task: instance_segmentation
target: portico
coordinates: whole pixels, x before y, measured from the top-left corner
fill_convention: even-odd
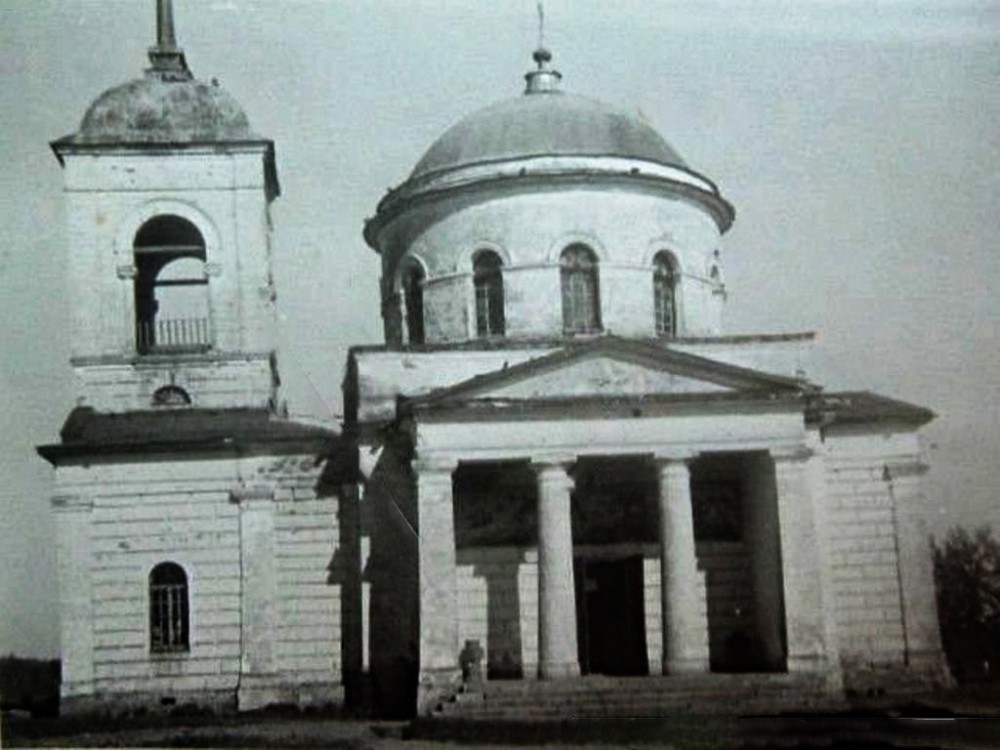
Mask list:
[[[544,398],[503,402],[480,393],[454,399],[446,393],[401,404],[416,451],[412,464],[418,496],[420,645],[418,706],[434,700],[444,685],[459,679],[458,655],[477,622],[505,617],[519,633],[519,677],[547,680],[579,677],[587,645],[578,639],[585,630],[587,581],[576,580],[586,560],[636,560],[643,572],[638,587],[648,674],[676,675],[708,672],[725,657],[710,653],[710,596],[697,548],[713,541],[696,542],[693,474],[710,480],[714,466],[733,463],[732,475],[763,500],[753,500],[739,523],[781,527],[780,551],[755,552],[745,598],[758,599],[749,630],[761,664],[805,672],[825,670],[832,634],[824,628],[823,593],[813,574],[787,575],[784,564],[815,573],[821,568],[813,510],[807,488],[810,458],[800,396],[793,392],[766,397],[736,392],[724,395],[651,395],[642,399]],[[468,568],[467,582],[501,548],[511,554],[509,589],[517,600],[501,615],[489,614],[489,593],[476,598],[470,584],[461,583],[458,568]],[[477,467],[494,467],[478,479],[483,498],[475,512],[466,509],[469,479]],[[586,538],[594,516],[602,516],[605,529],[622,528],[618,537]],[[501,659],[496,643],[484,643],[489,671]],[[498,477],[518,474],[516,491],[497,489]],[[524,525],[509,538],[495,529],[514,518]],[[631,487],[632,498],[607,496],[608,487]],[[463,532],[479,518],[482,534]],[[615,520],[619,513],[632,514],[629,522]],[[516,510],[493,511],[512,502]],[[717,596],[712,607],[727,605]]]

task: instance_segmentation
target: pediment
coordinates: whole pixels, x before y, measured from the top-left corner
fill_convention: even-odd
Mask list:
[[[665,396],[685,394],[713,394],[738,391],[799,391],[810,386],[797,380],[744,368],[671,349],[655,342],[639,342],[610,337],[570,346],[510,367],[484,374],[429,394],[422,401],[458,401],[481,400],[522,401],[595,397],[622,397]]]
[[[479,394],[480,397],[503,399],[533,399],[587,396],[639,396],[653,394],[669,394],[725,391],[731,388],[707,380],[682,374],[663,368],[655,368],[606,356],[598,356],[570,363],[556,369],[502,385]]]

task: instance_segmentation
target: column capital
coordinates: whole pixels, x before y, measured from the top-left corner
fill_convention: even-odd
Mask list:
[[[241,508],[250,509],[263,505],[273,503],[275,496],[274,488],[264,485],[257,485],[247,486],[243,485],[232,489],[229,496],[230,502],[241,506]]]
[[[675,464],[688,464],[698,456],[698,451],[679,449],[662,449],[653,451],[652,458],[655,465],[660,466]]]
[[[569,474],[570,467],[575,463],[575,457],[569,458],[563,457],[557,458],[551,457],[533,458],[530,465],[538,482],[547,484],[554,483],[564,483],[570,490],[574,485],[574,480]]]
[[[443,474],[446,473],[450,476],[457,468],[459,461],[457,457],[449,455],[433,454],[425,454],[414,457],[411,462],[411,466],[414,472],[418,475]]]
[[[815,451],[804,445],[790,445],[786,446],[774,447],[769,449],[769,454],[776,464],[779,462],[791,463],[798,462],[803,462],[811,458],[815,455]]]

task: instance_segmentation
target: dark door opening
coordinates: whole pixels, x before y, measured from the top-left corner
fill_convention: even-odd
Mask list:
[[[576,570],[578,641],[580,665],[583,674],[629,675],[648,675],[643,594],[643,568],[641,555],[613,560],[576,559]]]

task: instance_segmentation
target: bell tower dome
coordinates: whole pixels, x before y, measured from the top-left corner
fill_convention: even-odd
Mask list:
[[[242,108],[214,79],[209,83],[195,79],[176,40],[171,0],[157,0],[157,41],[149,51],[150,66],[142,77],[107,90],[89,106],[76,133],[51,143],[62,166],[70,245],[66,259],[72,294],[72,366],[77,374],[77,404],[111,412],[180,404],[216,408],[267,406],[273,404],[277,384],[269,206],[279,192],[273,142],[254,133]]]
[[[424,154],[406,181],[382,199],[364,231],[367,242],[382,258],[382,309],[387,342],[391,345],[457,342],[481,338],[546,339],[612,334],[630,338],[664,338],[719,335],[724,297],[718,253],[719,238],[733,224],[734,210],[711,181],[694,170],[644,120],[598,101],[564,91],[550,52],[541,47],[533,53],[535,68],[526,74],[523,94],[476,111],[447,130]]]

